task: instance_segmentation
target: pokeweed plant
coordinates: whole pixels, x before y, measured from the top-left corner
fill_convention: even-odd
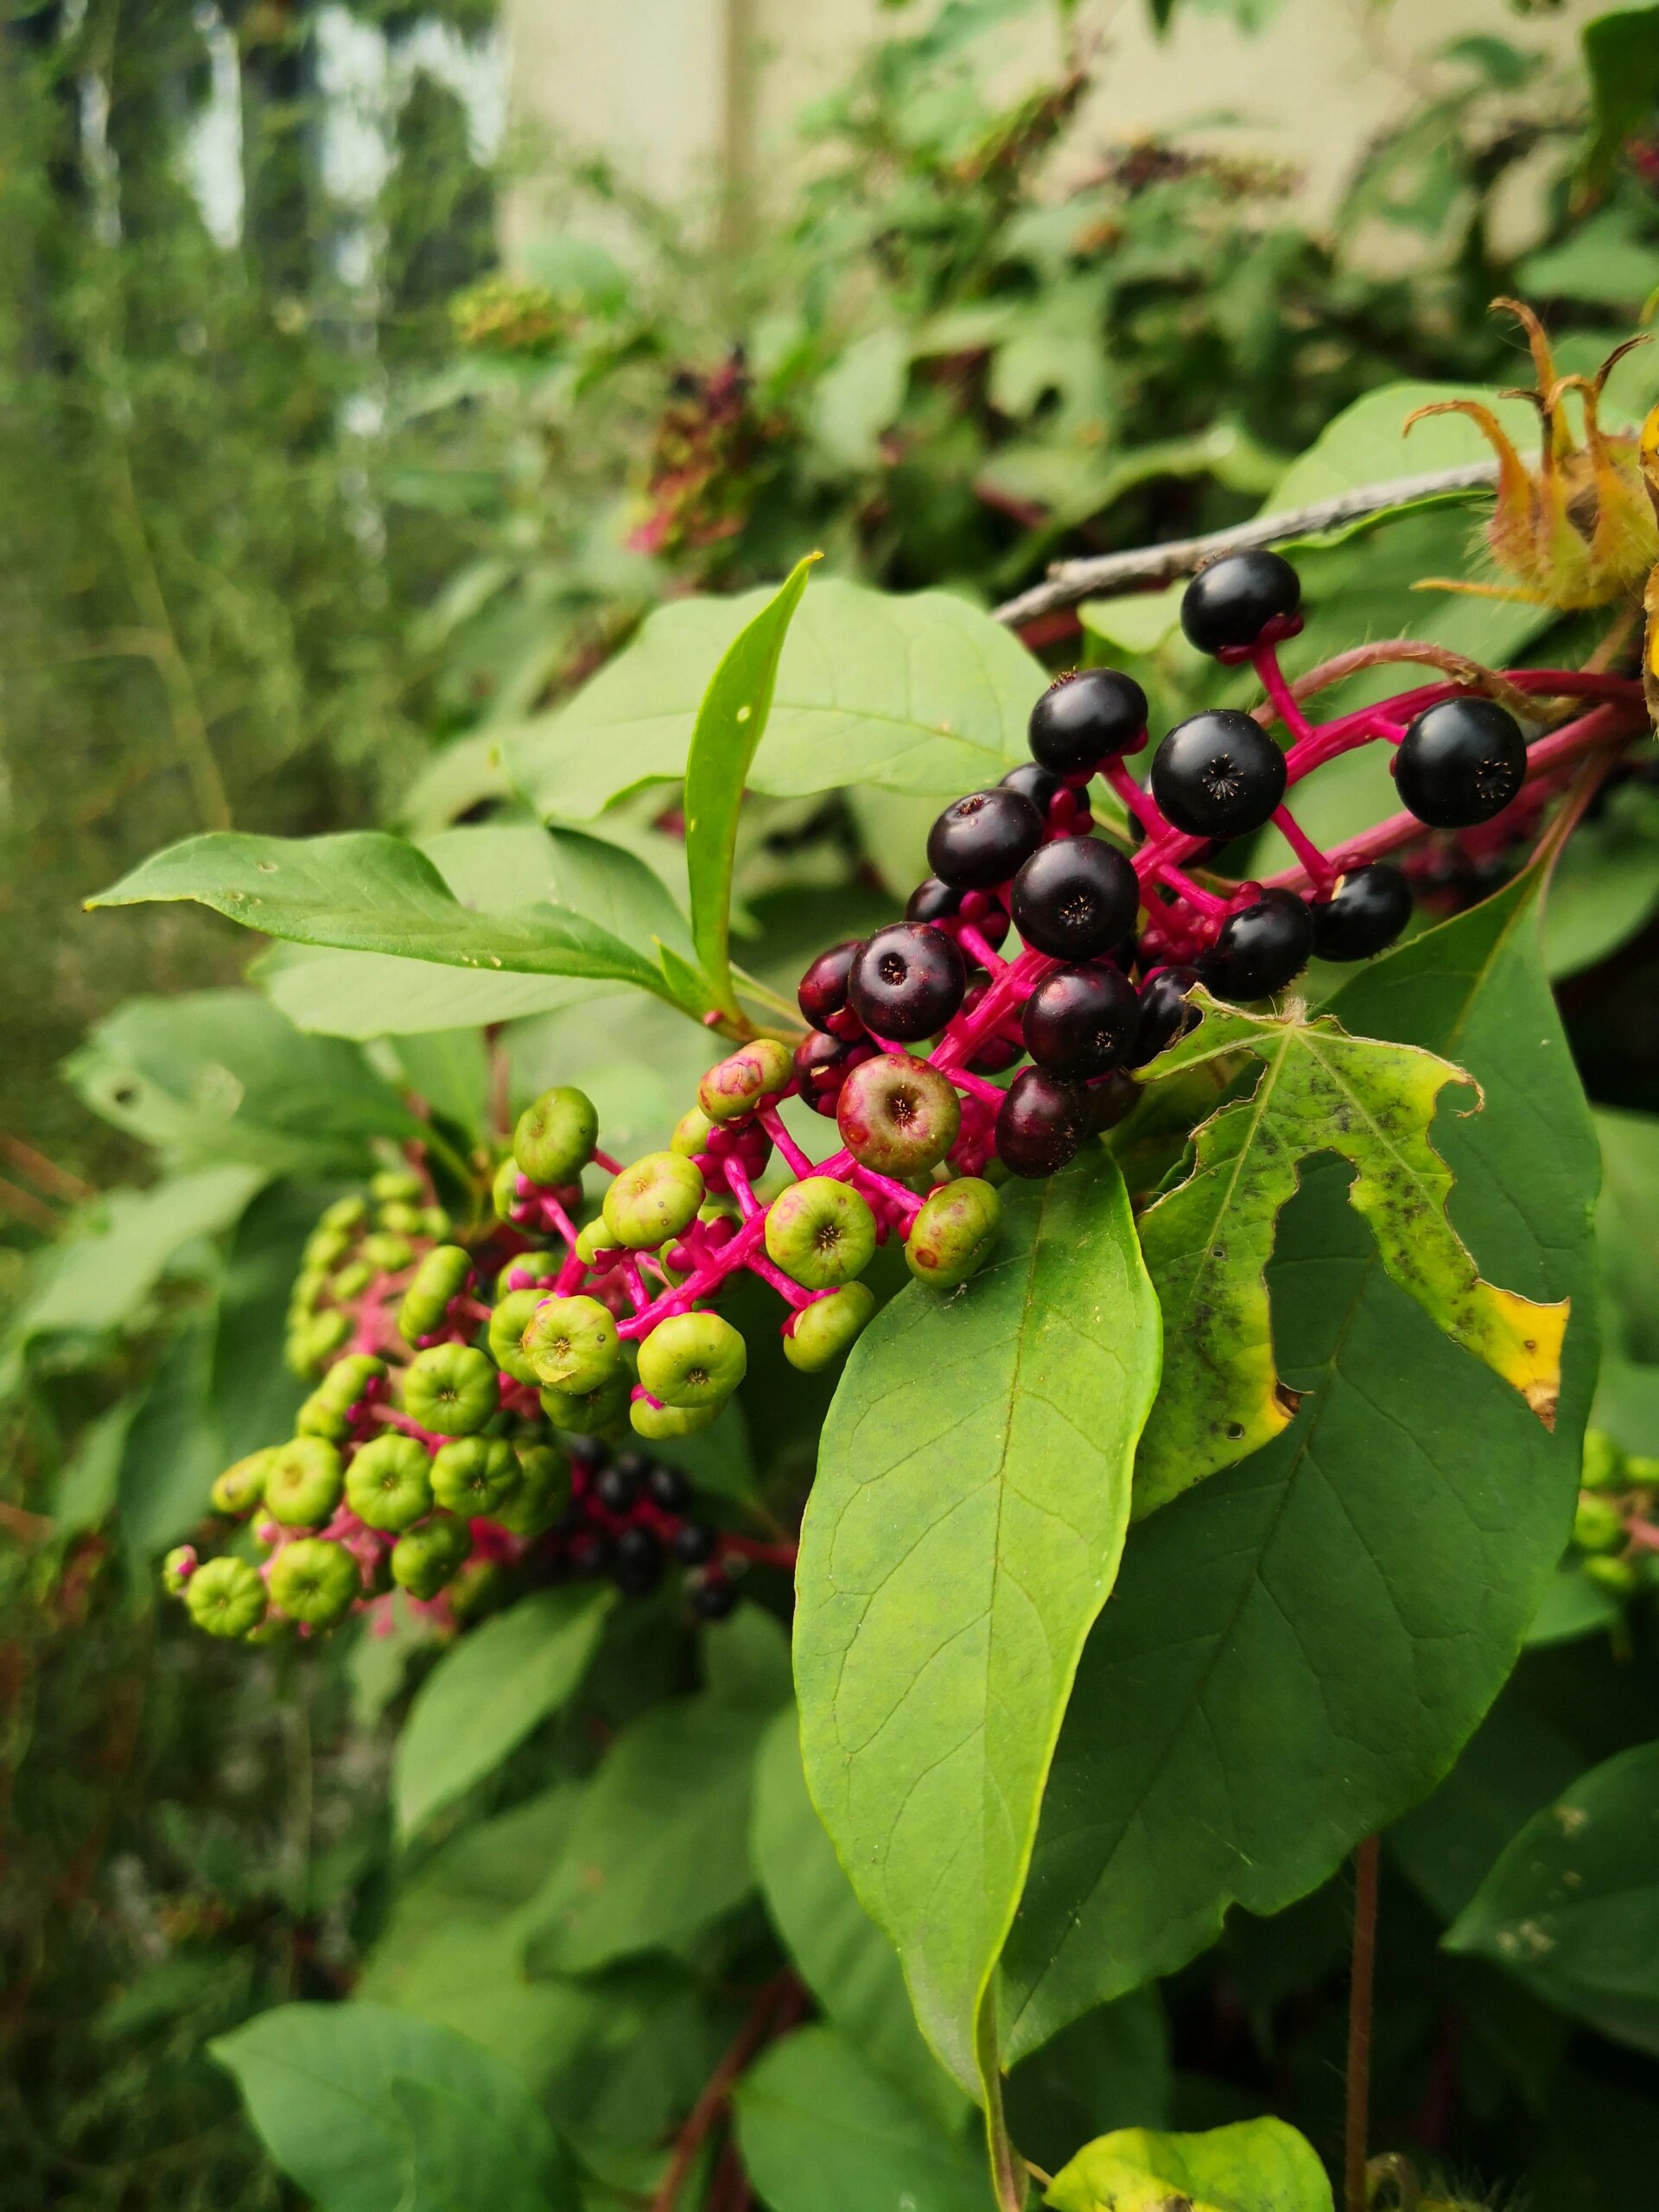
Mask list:
[[[1573,663],[1492,664],[1431,637],[1336,641],[1300,572],[1294,513],[1189,556],[1174,619],[1217,690],[1164,729],[1132,671],[1096,664],[1052,679],[996,620],[945,594],[888,595],[797,569],[775,592],[670,607],[511,762],[553,825],[290,841],[215,832],[166,849],[90,904],[192,899],[302,952],[265,957],[269,986],[319,1027],[412,1039],[473,1014],[495,1038],[493,1126],[473,1144],[410,1083],[378,1173],[321,1211],[291,1290],[286,1357],[309,1395],[212,1485],[230,1540],[175,1547],[163,1580],[204,1630],[309,1656],[342,1623],[443,1639],[396,1751],[394,1812],[412,1847],[645,1630],[709,1624],[700,1688],[610,1692],[599,1758],[570,1750],[548,1791],[489,1824],[520,1861],[488,1923],[516,2019],[399,1979],[459,1912],[457,1969],[486,1929],[440,1886],[346,2008],[278,2007],[219,2044],[277,2161],[322,2205],[442,2202],[462,2170],[529,2208],[634,2194],[655,2205],[986,2201],[963,2132],[979,2108],[996,2204],[1322,2212],[1337,2166],[1346,2210],[1429,2200],[1403,2158],[1370,2160],[1365,2098],[1378,1835],[1436,1789],[1502,1689],[1543,1606],[1629,1600],[1654,1549],[1652,1460],[1587,1421],[1597,1376],[1593,1135],[1545,975],[1539,919],[1555,868],[1599,792],[1645,771],[1658,676],[1649,577],[1659,557],[1659,414],[1616,418],[1604,369],[1561,374],[1528,311],[1542,457],[1521,460],[1494,394],[1400,397],[1471,416],[1501,449],[1497,508],[1464,577],[1581,648]],[[1177,2132],[1135,2124],[1022,2141],[1020,2076],[1081,2024],[1192,1961],[1236,1905],[1272,1915],[1318,1889],[1357,1853],[1348,2106],[1339,2150],[1267,2117]],[[745,789],[803,794],[855,780],[946,798],[906,910],[813,954],[790,999],[732,962],[734,864]],[[665,1146],[620,1158],[591,1090],[559,1079],[513,1103],[503,1025],[576,991],[626,991],[730,1048],[703,1071]],[[1600,1995],[1592,1938],[1526,1932],[1611,1889],[1641,1844],[1640,1764],[1584,1785],[1608,1821],[1583,1869],[1504,1855],[1451,1934],[1642,2046],[1658,1999]],[[594,2042],[679,2001],[645,1963],[663,1952],[708,1979],[704,2013],[679,2036],[650,2140],[620,2156],[582,2088]],[[684,908],[638,847],[600,834],[620,798],[677,785]],[[1363,753],[1395,802],[1324,843],[1301,817],[1323,775]],[[1476,841],[1502,885],[1425,927],[1421,862]],[[817,1471],[755,1486],[748,1434],[803,1423]],[[1364,547],[1417,519],[1386,487],[1357,504],[1390,518]],[[734,2019],[721,1976],[755,1993]]]

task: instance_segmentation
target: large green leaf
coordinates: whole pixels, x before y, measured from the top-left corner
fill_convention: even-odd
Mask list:
[[[1059,2212],[1168,2212],[1178,2203],[1187,2212],[1332,2212],[1331,2184],[1319,2158],[1304,2137],[1279,2120],[1265,2117],[1196,2134],[1160,2134],[1138,2127],[1114,2132],[1085,2146],[1055,2178],[1044,2201]]]
[[[73,1232],[47,1255],[41,1281],[16,1319],[13,1330],[22,1338],[64,1332],[93,1335],[118,1326],[137,1315],[157,1282],[174,1262],[195,1248],[210,1263],[215,1256],[201,1243],[227,1227],[243,1211],[263,1179],[258,1169],[227,1164],[169,1177],[146,1192],[115,1191],[92,1202],[78,1219]]]
[[[1423,381],[1402,381],[1370,391],[1344,409],[1286,469],[1264,503],[1263,512],[1273,513],[1313,504],[1363,486],[1451,468],[1491,458],[1491,450],[1468,418],[1451,414],[1426,418],[1406,433],[1407,418],[1423,407],[1465,397],[1489,406],[1517,444],[1529,451],[1537,439],[1537,416],[1529,402],[1480,385]],[[1462,501],[1491,495],[1489,490],[1440,496]],[[1368,528],[1394,508],[1346,529]]]
[[[274,2158],[322,2212],[461,2212],[464,2206],[487,2204],[496,2212],[576,2212],[580,2199],[552,2130],[523,2082],[497,2059],[452,2031],[369,2003],[290,2004],[264,2012],[208,2048],[235,2076],[255,2125]]]
[[[911,2101],[831,2028],[810,2026],[773,2047],[741,2082],[736,2097],[739,2139],[746,2167],[772,2212],[984,2212],[986,2189],[978,2161],[959,2134],[947,2133],[937,2118]]]
[[[1516,1834],[1444,1940],[1450,1949],[1492,1958],[1550,2002],[1612,2036],[1659,2055],[1659,1742],[1624,1751],[1583,1777]]]
[[[715,1004],[734,1017],[740,1013],[732,987],[729,957],[731,889],[740,812],[746,779],[767,727],[781,653],[816,555],[798,563],[779,591],[741,631],[722,657],[699,707],[685,767],[683,807],[692,925],[696,950]]]
[[[1605,187],[1614,175],[1627,141],[1642,129],[1659,93],[1659,6],[1609,11],[1586,23],[1582,34],[1583,52],[1592,95],[1592,133],[1586,163],[1587,178],[1596,187]]]
[[[912,1285],[888,1306],[859,1342],[832,1406],[802,1533],[794,1649],[804,1758],[812,1794],[863,1905],[898,1946],[922,2030],[953,2075],[978,2094],[992,2065],[984,1997],[1019,1897],[1056,1733],[1084,1637],[1111,1587],[1128,1518],[1129,1466],[1159,1371],[1158,1314],[1116,1167],[1096,1154],[1041,1185],[1009,1193],[999,1255],[964,1291],[945,1300]]]
[[[210,1395],[214,1332],[211,1316],[197,1316],[173,1339],[138,1406],[124,1442],[118,1494],[122,1535],[139,1554],[153,1555],[182,1537],[209,1511],[211,1484],[228,1459]]]
[[[1053,1766],[1026,1895],[1005,1960],[1011,2049],[1027,2051],[1090,2005],[1178,1967],[1212,1939],[1231,1903],[1269,1914],[1320,1884],[1357,1841],[1423,1796],[1447,1770],[1510,1670],[1567,1538],[1597,1351],[1588,1216],[1597,1165],[1586,1105],[1541,970],[1531,877],[1358,974],[1334,1003],[1347,1027],[1455,1057],[1486,1089],[1483,1113],[1445,1119],[1436,1140],[1456,1179],[1451,1217],[1497,1274],[1527,1294],[1572,1298],[1558,1425],[1549,1433],[1491,1370],[1459,1351],[1387,1274],[1348,1198],[1346,1166],[1317,1162],[1283,1218],[1271,1282],[1282,1372],[1306,1396],[1292,1429],[1249,1460],[1189,1491],[1135,1529],[1115,1594],[1084,1654]]]
[[[1346,1033],[1332,1016],[1262,1016],[1221,1007],[1198,990],[1199,1025],[1156,1064],[1170,1077],[1238,1053],[1261,1064],[1253,1090],[1224,1105],[1197,1131],[1192,1170],[1140,1217],[1142,1250],[1163,1311],[1164,1379],[1135,1462],[1135,1511],[1142,1515],[1271,1440],[1288,1425],[1295,1407],[1274,1370],[1266,1273],[1281,1211],[1294,1194],[1304,1160],[1332,1151],[1355,1168],[1349,1201],[1370,1225],[1384,1268],[1453,1340],[1509,1381],[1547,1426],[1554,1420],[1567,1306],[1538,1304],[1484,1281],[1446,1214],[1452,1179],[1428,1139],[1441,1091],[1468,1080],[1450,1063],[1415,1046]]]
[[[578,1586],[534,1592],[457,1642],[422,1683],[397,1747],[393,1789],[398,1830],[405,1837],[486,1775],[575,1691],[594,1652],[613,1593],[602,1588]]]
[[[831,577],[814,586],[794,617],[779,665],[768,729],[747,776],[753,791],[792,798],[860,782],[946,798],[994,780],[1023,755],[1026,719],[1046,678],[1041,667],[1008,631],[966,601],[940,591],[900,596]],[[769,587],[731,599],[695,599],[671,603],[651,615],[634,642],[557,712],[525,728],[506,749],[512,773],[544,815],[586,820],[632,789],[683,776],[699,703],[719,658],[774,594]]]

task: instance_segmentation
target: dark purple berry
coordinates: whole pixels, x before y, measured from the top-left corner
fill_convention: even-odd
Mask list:
[[[639,1476],[631,1463],[635,1455],[628,1454],[601,1470],[594,1481],[594,1494],[599,1503],[607,1511],[619,1516],[626,1515],[637,1503],[639,1489]]]
[[[671,1513],[681,1513],[691,1498],[691,1485],[681,1469],[655,1461],[646,1470],[645,1485],[650,1499],[662,1510]]]
[[[1062,838],[1040,848],[1022,867],[1014,880],[1010,905],[1014,923],[1026,944],[1054,957],[1076,961],[1096,957],[1114,947],[1134,926],[1141,897],[1133,866],[1116,848],[1088,836]]]
[[[717,1531],[704,1524],[687,1520],[675,1533],[670,1542],[676,1556],[683,1564],[690,1567],[702,1566],[713,1558],[718,1548]]]
[[[1108,965],[1083,964],[1065,967],[1047,976],[1036,986],[1026,1004],[1022,1025],[1026,1046],[1034,1063],[1056,1073],[1080,1079],[1105,1074],[1122,1062],[1135,1034],[1140,1003],[1133,986],[1120,969]]]
[[[874,1056],[877,1049],[866,1036],[849,1040],[814,1029],[803,1039],[794,1054],[793,1069],[803,1101],[823,1116],[834,1116],[842,1082],[852,1067]]]
[[[1007,1092],[995,1124],[995,1144],[997,1155],[1012,1173],[1024,1178],[1040,1178],[1057,1173],[1072,1160],[1092,1132],[1093,1115],[1087,1090],[1040,1068],[1029,1068],[1015,1076]]]
[[[1017,791],[1033,801],[1046,819],[1052,802],[1065,787],[1061,778],[1036,761],[1020,763],[1000,779],[1001,787]]]
[[[1087,775],[1135,743],[1145,730],[1148,705],[1142,689],[1131,677],[1110,669],[1083,670],[1060,677],[1039,700],[1029,718],[1028,741],[1034,761],[1061,777]]]
[[[860,946],[855,939],[836,944],[817,957],[804,974],[798,989],[798,1002],[804,1016],[816,1029],[829,1030],[831,1020],[847,1007],[849,978]]]
[[[948,807],[935,821],[927,842],[929,866],[940,880],[963,889],[988,889],[1007,880],[1043,841],[1045,819],[1034,802],[1020,792],[999,787],[965,795]]]
[[[1313,949],[1319,957],[1337,963],[1365,959],[1382,951],[1397,938],[1411,917],[1413,900],[1409,882],[1399,868],[1380,862],[1350,870],[1338,879],[1329,899],[1313,904]]]
[[[1287,890],[1268,888],[1250,905],[1233,914],[1225,923],[1216,943],[1198,962],[1198,977],[1217,997],[1233,1001],[1250,1001],[1272,995],[1287,985],[1305,967],[1313,950],[1313,922],[1305,901]]]
[[[1465,827],[1489,820],[1502,811],[1517,794],[1525,779],[1527,750],[1521,728],[1511,715],[1490,698],[1471,696],[1450,699],[1427,709],[1410,723],[1396,751],[1394,766],[1400,798],[1408,810],[1424,823],[1440,828]]]
[[[1198,978],[1196,968],[1178,966],[1160,969],[1143,986],[1140,995],[1140,1010],[1135,1035],[1128,1059],[1129,1066],[1141,1067],[1187,1033],[1198,1020],[1198,1010],[1188,1004],[1187,995]]]
[[[955,918],[960,912],[963,894],[961,890],[942,881],[937,876],[930,876],[922,881],[911,894],[906,907],[906,918],[912,923],[932,924]]]
[[[576,1534],[569,1540],[567,1554],[568,1561],[573,1574],[584,1579],[594,1578],[607,1571],[610,1559],[610,1545],[607,1537],[599,1531],[589,1529]]]
[[[868,1029],[878,1036],[906,1043],[930,1036],[944,1027],[960,1007],[966,988],[966,966],[954,942],[937,930],[914,924],[895,924],[879,931],[861,947],[853,965],[849,993],[849,1006]]]
[[[655,1588],[661,1577],[663,1564],[661,1548],[655,1536],[645,1528],[630,1527],[620,1531],[613,1541],[609,1565],[612,1580],[623,1595],[645,1596]]]
[[[1198,571],[1182,596],[1180,623],[1188,640],[1201,652],[1211,654],[1243,654],[1256,645],[1271,623],[1287,626],[1300,607],[1300,582],[1290,563],[1271,550],[1257,550],[1222,556]]]
[[[1121,1122],[1135,1107],[1141,1094],[1141,1086],[1124,1071],[1119,1070],[1088,1085],[1086,1090],[1092,1131],[1100,1134]]]
[[[686,1593],[690,1608],[696,1617],[705,1621],[719,1621],[729,1617],[737,1602],[737,1593],[729,1581],[719,1573],[709,1572],[690,1579]]]
[[[1282,799],[1287,781],[1284,753],[1249,715],[1230,709],[1211,709],[1191,717],[1171,730],[1156,750],[1150,773],[1151,791],[1159,807],[1174,827],[1194,836],[1229,838],[1244,835],[1268,821]]]

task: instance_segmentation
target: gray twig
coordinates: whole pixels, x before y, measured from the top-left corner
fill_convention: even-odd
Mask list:
[[[1258,518],[1205,536],[1053,564],[1046,580],[995,609],[995,619],[1013,627],[1095,596],[1166,582],[1192,573],[1217,554],[1272,545],[1336,529],[1395,506],[1493,486],[1497,477],[1497,461],[1484,461],[1434,472],[1363,486],[1302,507]]]

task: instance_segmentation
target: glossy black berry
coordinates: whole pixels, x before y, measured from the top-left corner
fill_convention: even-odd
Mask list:
[[[1198,978],[1196,968],[1176,966],[1159,969],[1143,986],[1140,995],[1137,1027],[1127,1063],[1134,1068],[1145,1065],[1188,1031],[1198,1020],[1198,1011],[1188,1003],[1187,995]]]
[[[677,1530],[671,1541],[672,1551],[681,1562],[689,1567],[702,1566],[713,1558],[718,1548],[718,1538],[715,1530],[703,1524],[687,1521]]]
[[[1020,763],[1000,779],[1001,787],[1016,791],[1031,799],[1046,819],[1052,802],[1065,787],[1061,777],[1035,761]]]
[[[1105,1074],[1122,1063],[1135,1034],[1139,1008],[1137,995],[1126,976],[1115,966],[1090,963],[1069,966],[1047,976],[1035,987],[1025,1006],[1022,1025],[1026,1046],[1034,1063],[1056,1073],[1080,1079]]]
[[[1287,624],[1300,608],[1300,584],[1295,569],[1281,556],[1265,549],[1225,555],[1211,562],[1194,576],[1183,595],[1180,613],[1181,626],[1191,644],[1205,653],[1243,652],[1255,645],[1274,619]]]
[[[1051,1175],[1069,1164],[1090,1135],[1095,1122],[1087,1089],[1040,1068],[1028,1068],[1016,1076],[1007,1090],[995,1124],[995,1144],[997,1155],[1012,1173],[1027,1179]]]
[[[610,1561],[610,1574],[617,1587],[626,1595],[642,1596],[649,1593],[660,1580],[663,1565],[661,1548],[655,1536],[645,1528],[631,1527],[621,1530],[613,1541]]]
[[[683,1512],[691,1497],[691,1484],[680,1469],[655,1461],[648,1468],[645,1478],[646,1491],[653,1503],[664,1511],[676,1513]]]
[[[879,1037],[903,1042],[917,1041],[942,1029],[957,1011],[966,990],[967,973],[963,957],[953,941],[937,930],[913,924],[895,924],[880,930],[861,946],[853,964],[849,993],[849,1005],[868,1030]]]
[[[1014,881],[1011,903],[1014,921],[1026,944],[1057,958],[1077,961],[1096,957],[1114,947],[1134,927],[1141,894],[1133,867],[1121,852],[1102,842],[1086,836],[1064,838],[1044,846],[1026,862]]]
[[[1036,804],[1020,792],[1000,787],[969,794],[953,803],[936,819],[928,838],[927,856],[932,873],[944,882],[963,889],[988,889],[1008,880],[1043,840],[1045,823]]]
[[[852,1067],[874,1056],[876,1047],[865,1037],[849,1040],[816,1030],[809,1033],[797,1047],[792,1063],[802,1100],[823,1116],[834,1116],[842,1082]]]
[[[828,1031],[832,1019],[847,1007],[849,973],[860,947],[857,940],[848,940],[819,955],[807,969],[798,988],[798,1001],[804,1017],[817,1029]]]
[[[1282,799],[1287,780],[1285,753],[1249,715],[1230,709],[1211,709],[1195,715],[1173,728],[1157,749],[1150,773],[1151,791],[1160,809],[1173,825],[1192,836],[1226,838],[1242,836],[1266,823]]]
[[[1029,746],[1035,762],[1061,777],[1088,774],[1134,744],[1145,730],[1148,704],[1141,686],[1127,675],[1104,668],[1084,670],[1063,677],[1044,694],[1032,711],[1028,729]]]
[[[1120,1070],[1087,1085],[1086,1091],[1091,1128],[1095,1134],[1102,1134],[1124,1119],[1141,1098],[1141,1086],[1126,1071]]]
[[[916,887],[906,903],[906,919],[917,923],[936,923],[954,918],[959,914],[963,895],[962,890],[944,882],[935,876],[929,876]]]
[[[717,1621],[728,1618],[737,1604],[737,1592],[722,1574],[707,1573],[694,1579],[687,1587],[687,1601],[694,1615],[706,1621]]]
[[[1517,794],[1525,778],[1527,751],[1522,730],[1513,716],[1491,699],[1472,696],[1449,700],[1427,709],[1410,723],[1397,749],[1394,763],[1399,796],[1409,812],[1430,826],[1456,829],[1487,821],[1503,810]]]
[[[1260,898],[1230,918],[1214,945],[1198,962],[1198,977],[1217,997],[1236,1002],[1265,997],[1284,988],[1303,969],[1313,950],[1313,922],[1305,901],[1287,890],[1269,888]]]
[[[1320,958],[1336,962],[1357,961],[1381,952],[1395,941],[1408,922],[1414,904],[1410,887],[1402,871],[1387,863],[1376,863],[1348,871],[1339,878],[1330,899],[1313,904],[1313,950]]]
[[[598,1502],[607,1511],[618,1516],[627,1515],[637,1501],[640,1489],[639,1477],[631,1462],[634,1455],[626,1455],[626,1459],[619,1459],[601,1470],[594,1479],[594,1493]]]

